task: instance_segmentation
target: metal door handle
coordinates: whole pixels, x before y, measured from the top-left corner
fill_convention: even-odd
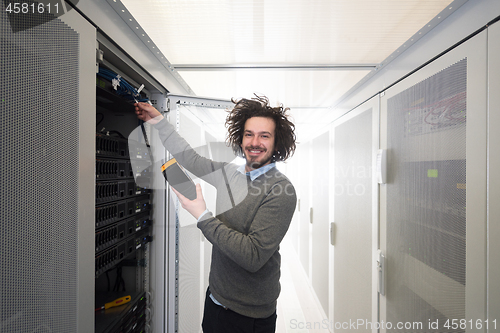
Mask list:
[[[330,227],[330,239],[331,245],[335,245],[335,223],[333,222],[331,222]]]
[[[385,296],[385,257],[379,249],[379,260],[377,261],[378,277],[378,291],[381,295]]]

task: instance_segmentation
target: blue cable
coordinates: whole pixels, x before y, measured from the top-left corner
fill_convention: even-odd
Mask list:
[[[113,82],[114,79],[119,79],[119,83],[116,87],[117,94],[128,99],[141,102],[146,102],[150,100],[147,98],[140,98],[139,99],[140,95],[135,88],[122,78],[118,78],[118,74],[115,73],[107,69],[99,67],[98,75],[109,81]]]

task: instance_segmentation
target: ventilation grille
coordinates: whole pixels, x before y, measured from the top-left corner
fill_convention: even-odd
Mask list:
[[[439,332],[449,332],[441,326],[449,319],[465,319],[466,249],[466,125],[466,84],[467,62],[465,58],[388,100],[388,117],[389,179],[387,189],[388,214],[387,219],[387,309],[389,322],[422,322],[424,330],[428,328],[429,321],[434,322],[439,319]]]
[[[0,14],[0,86],[2,91],[0,119],[0,179],[1,192],[0,253],[0,332],[76,332],[77,296],[78,164],[78,70],[79,38],[77,33],[57,19],[24,31],[12,33],[5,11]]]

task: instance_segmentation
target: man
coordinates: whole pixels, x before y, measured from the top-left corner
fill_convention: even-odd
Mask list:
[[[245,158],[245,166],[239,166],[229,163],[214,162],[197,154],[155,108],[146,103],[136,103],[136,112],[139,119],[152,123],[158,130],[163,143],[181,165],[217,188],[216,215],[207,210],[200,185],[196,185],[197,198],[191,201],[173,189],[183,207],[198,220],[197,226],[213,245],[211,266],[202,326],[204,333],[220,333],[251,332],[268,333],[275,332],[276,322],[276,304],[280,289],[280,262],[279,245],[287,231],[295,209],[296,195],[292,183],[276,169],[276,161],[284,161],[292,155],[295,149],[294,125],[287,119],[286,110],[282,107],[270,107],[266,97],[233,101],[235,106],[226,119],[228,130],[228,140],[235,153]]]

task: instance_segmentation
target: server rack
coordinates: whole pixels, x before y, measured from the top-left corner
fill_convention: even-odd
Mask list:
[[[95,333],[128,332],[152,332],[150,323],[152,314],[150,307],[152,297],[149,285],[149,273],[151,261],[149,246],[153,239],[153,175],[149,167],[154,163],[146,132],[143,138],[145,144],[139,147],[132,140],[134,130],[145,125],[135,117],[134,104],[136,100],[151,101],[151,93],[146,89],[140,91],[140,87],[126,74],[127,70],[134,74],[133,69],[127,68],[122,69],[107,60],[107,53],[111,53],[111,57],[116,56],[103,46],[99,51],[98,71],[96,79],[96,123],[95,196],[96,200],[95,213],[95,304],[96,308],[95,325]],[[130,296],[130,303],[111,308],[98,310],[102,305],[125,296]],[[139,165],[133,160],[144,160],[145,166]],[[124,89],[129,86],[131,90]]]

